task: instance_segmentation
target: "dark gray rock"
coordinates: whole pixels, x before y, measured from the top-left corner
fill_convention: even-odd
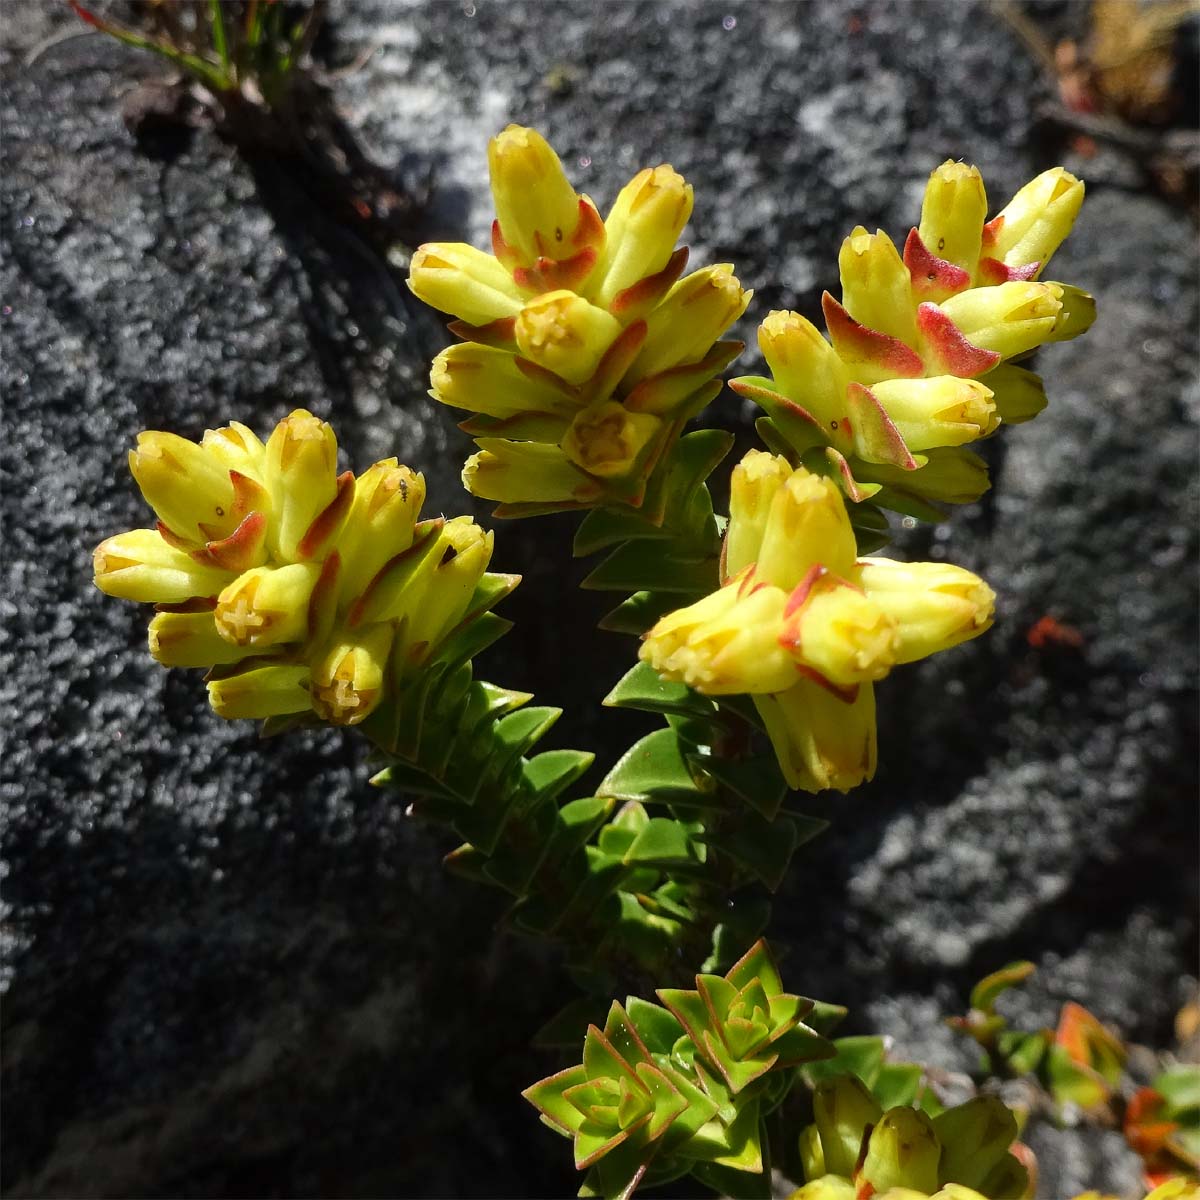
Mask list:
[[[549,1066],[524,1047],[567,986],[546,950],[494,934],[495,898],[443,876],[439,841],[370,791],[360,745],[329,733],[267,741],[209,714],[197,676],[162,672],[144,654],[144,615],[91,589],[89,551],[103,536],[145,520],[123,456],[143,426],[193,434],[235,416],[263,429],[296,404],[333,418],[350,465],[394,453],[427,472],[431,510],[473,511],[456,478],[466,442],[424,396],[426,362],[444,336],[367,247],[204,131],[166,159],[139,155],[120,123],[120,98],[158,66],[93,36],[23,56],[71,19],[52,5],[13,8],[3,49],[4,623],[5,996],[5,1189],[13,1195],[563,1195],[572,1184],[566,1148],[541,1129],[515,1093]],[[938,530],[900,530],[903,549],[981,569],[1000,593],[1000,621],[988,638],[895,676],[881,691],[881,775],[851,797],[813,800],[835,828],[798,857],[774,923],[795,987],[854,1007],[853,1028],[892,1031],[899,1052],[960,1070],[970,1058],[941,1025],[977,977],[1017,956],[1042,967],[1014,1014],[1047,1023],[1065,998],[1081,999],[1126,1035],[1163,1045],[1182,976],[1196,970],[1196,257],[1187,218],[1144,194],[1099,187],[1053,271],[1098,293],[1102,317],[1086,340],[1043,353],[1053,404],[1039,420],[996,439],[994,493]],[[639,165],[670,160],[696,185],[693,261],[733,261],[756,296],[744,333],[772,306],[815,312],[841,237],[856,221],[901,233],[913,222],[926,172],[948,155],[979,163],[998,203],[1061,151],[1033,140],[1031,111],[1049,85],[988,7],[971,5],[453,4],[403,6],[363,0],[336,10],[330,52],[340,62],[377,43],[368,66],[337,84],[349,119],[378,160],[435,181],[429,232],[481,240],[487,225],[485,139],[510,120],[539,125],[602,206]],[[571,706],[555,737],[614,754],[640,722],[589,708],[618,674],[619,641],[588,635],[602,601],[575,597],[566,519],[501,527],[496,562],[527,577],[505,609],[519,627],[485,663],[490,676]],[[1127,1185],[1129,1160],[1107,1134],[1041,1139],[1045,1188]],[[1081,631],[1083,647],[1029,647],[1027,629],[1047,612]],[[713,415],[748,441],[746,415],[727,393]]]

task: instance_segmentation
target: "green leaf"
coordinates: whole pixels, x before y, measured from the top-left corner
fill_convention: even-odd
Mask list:
[[[702,595],[715,590],[719,584],[716,557],[672,555],[653,543],[638,541],[624,543],[616,549],[583,580],[580,586],[586,589],[628,591],[653,590],[678,594],[683,596]]]
[[[909,1106],[914,1105],[923,1087],[924,1069],[917,1063],[892,1063],[884,1062],[880,1067],[871,1091],[885,1111],[897,1105]]]
[[[845,1006],[836,1005],[820,1001],[814,1001],[814,1006],[806,1018],[806,1024],[817,1032],[825,1036],[829,1035],[848,1015],[848,1010]]]
[[[576,532],[573,544],[573,556],[584,557],[622,542],[641,539],[656,540],[670,539],[674,536],[672,532],[653,522],[633,509],[597,508],[590,511],[584,518]]]
[[[1167,1103],[1170,1119],[1175,1119],[1190,1110],[1200,1109],[1200,1067],[1189,1065],[1180,1065],[1160,1074],[1153,1082],[1152,1087],[1163,1096]]]
[[[702,759],[692,759],[693,763],[749,804],[758,813],[769,820],[776,816],[788,789],[774,757],[759,756],[738,760],[709,756]]]
[[[720,719],[712,702],[681,683],[663,680],[649,664],[640,661],[619,681],[602,702],[605,706],[643,710],[663,715],[672,714],[695,717],[713,721]]]
[[[578,1129],[583,1120],[582,1114],[563,1096],[563,1092],[586,1081],[586,1073],[582,1065],[577,1065],[539,1081],[524,1090],[521,1095],[538,1109],[551,1126],[568,1135]]]
[[[786,815],[769,822],[753,812],[746,812],[741,822],[704,837],[706,843],[730,855],[750,871],[771,891],[777,890],[785,876],[797,843],[796,824]]]
[[[532,758],[525,764],[524,771],[526,779],[534,790],[544,797],[553,799],[584,774],[591,765],[595,756],[589,752],[567,749],[557,749],[543,752]]]
[[[1003,992],[1027,979],[1036,969],[1035,964],[1027,961],[1016,961],[987,976],[976,984],[970,995],[970,1007],[989,1014],[993,1011],[996,1000]]]
[[[883,1065],[885,1056],[885,1046],[881,1037],[863,1035],[835,1039],[833,1044],[837,1052],[834,1057],[807,1064],[803,1071],[812,1085],[823,1080],[849,1074],[861,1080],[869,1089],[873,1087]]]
[[[679,607],[680,601],[678,596],[656,592],[639,591],[614,608],[598,622],[598,628],[611,632],[640,635],[648,630],[665,614]]]
[[[703,861],[703,856],[693,842],[691,828],[682,822],[670,818],[655,817],[638,833],[623,858],[627,865],[650,864],[665,866],[696,865]]]
[[[683,1033],[682,1025],[663,1007],[630,995],[626,1001],[625,1008],[628,1016],[635,1029],[652,1054],[669,1055],[674,1044]]]
[[[658,730],[641,739],[624,754],[597,789],[599,795],[611,796],[619,800],[666,802],[687,801],[688,797],[713,791],[709,780],[697,780],[690,769],[675,731],[668,728]]]

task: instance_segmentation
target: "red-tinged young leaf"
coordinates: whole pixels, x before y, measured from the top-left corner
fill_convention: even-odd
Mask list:
[[[729,970],[725,977],[735,988],[742,989],[755,979],[759,981],[768,997],[783,993],[782,980],[768,945],[765,939],[759,939],[747,951]]]
[[[199,563],[239,574],[266,561],[264,548],[267,529],[267,519],[261,512],[250,512],[234,532],[222,540],[209,542],[204,549],[191,552],[192,558]]]
[[[664,269],[656,274],[642,279],[617,294],[609,306],[610,313],[624,322],[644,316],[656,306],[678,279],[687,263],[689,252],[687,247],[681,247],[673,253]]]
[[[508,271],[513,272],[520,264],[520,258],[516,251],[509,247],[503,238],[498,220],[494,220],[492,224],[491,237],[493,254]]]
[[[579,198],[579,219],[571,238],[572,245],[596,247],[603,245],[606,235],[604,223],[594,206],[584,197]]]
[[[331,552],[322,565],[317,581],[309,598],[308,621],[310,639],[316,641],[323,641],[330,631],[336,616],[338,577],[340,573],[340,555],[336,550]]]
[[[1021,983],[1035,972],[1035,964],[1027,961],[1016,961],[990,974],[976,984],[970,995],[970,1008],[989,1014],[993,1011],[995,1002],[1002,993],[1012,987]]]
[[[882,378],[919,378],[925,373],[921,355],[898,338],[870,329],[856,321],[849,313],[827,290],[822,297],[822,306],[831,340],[837,353],[847,365],[869,367]]]
[[[448,326],[449,330],[463,341],[469,341],[504,350],[515,350],[517,345],[515,338],[515,317],[500,318],[483,326],[475,326],[461,320],[450,322]]]
[[[853,423],[853,435],[857,454],[866,460],[895,466],[907,470],[916,470],[918,465],[897,428],[873,392],[862,384],[851,382],[847,389],[847,401]]]
[[[582,1114],[564,1096],[565,1091],[587,1081],[583,1065],[577,1065],[539,1081],[522,1091],[521,1095],[541,1112],[547,1123],[566,1136],[572,1136],[583,1122]]]
[[[596,264],[597,252],[593,247],[588,246],[572,257],[560,260],[544,257],[539,258],[533,267],[516,267],[511,274],[517,286],[536,294],[557,290],[577,291],[590,274]]]
[[[313,558],[320,554],[339,530],[353,500],[355,492],[355,478],[352,471],[346,471],[337,478],[335,496],[326,507],[313,521],[298,544],[297,553],[301,560]]]
[[[1165,1100],[1153,1087],[1142,1087],[1136,1092],[1126,1106],[1123,1127],[1123,1133],[1130,1147],[1143,1158],[1150,1158],[1164,1151],[1168,1137],[1180,1128],[1178,1123],[1164,1117]]]
[[[671,414],[699,391],[698,385],[713,375],[722,372],[738,355],[745,346],[740,342],[718,342],[701,361],[674,367],[640,381],[625,400],[625,407],[630,411],[664,415]]]
[[[904,244],[903,259],[910,272],[913,295],[919,301],[931,301],[937,303],[969,287],[971,280],[970,273],[950,262],[939,258],[929,251],[920,237],[917,228],[912,228]]]
[[[347,617],[347,626],[352,629],[357,627],[376,599],[390,589],[400,590],[433,552],[439,548],[439,538],[446,522],[440,517],[420,522],[414,527],[413,540],[409,547],[389,560],[377,573],[351,608]]]
[[[948,374],[963,378],[976,378],[999,364],[1003,358],[998,352],[982,349],[971,344],[949,317],[935,305],[927,302],[919,305],[917,312],[917,326],[930,363],[932,374]]]
[[[270,501],[266,488],[254,480],[238,471],[231,469],[229,475],[234,492],[232,515],[236,518],[241,518],[252,511],[268,511]]]
[[[591,378],[579,387],[581,403],[592,404],[608,399],[612,394],[634,360],[646,337],[647,325],[643,320],[633,322],[617,336],[602,356]]]
[[[1041,262],[1033,262],[1020,267],[1011,267],[994,258],[986,257],[979,261],[979,271],[981,279],[991,286],[1013,281],[1027,281],[1035,278],[1041,266]]]
[[[1084,1007],[1074,1002],[1067,1002],[1063,1007],[1055,1038],[1056,1044],[1064,1049],[1076,1064],[1095,1070],[1110,1086],[1116,1086],[1120,1080],[1126,1056],[1126,1049],[1120,1040]]]
[[[845,457],[832,447],[826,447],[824,454],[825,462],[831,469],[828,473],[837,481],[848,499],[857,504],[873,498],[881,489],[882,485],[877,483],[860,483],[855,479],[851,466]]]
[[[787,454],[802,454],[813,447],[824,446],[832,440],[844,445],[847,450],[853,446],[843,422],[838,422],[837,429],[828,428],[819,421],[809,411],[776,390],[772,381],[763,377],[743,377],[730,381],[729,386],[734,392],[758,404],[768,414],[775,429],[785,439]]]

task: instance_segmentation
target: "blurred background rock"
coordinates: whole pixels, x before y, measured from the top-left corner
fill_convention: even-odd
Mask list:
[[[2,337],[4,851],[4,1191],[18,1196],[563,1195],[576,1188],[565,1145],[541,1127],[516,1092],[555,1065],[526,1049],[529,1036],[570,992],[552,951],[497,931],[498,899],[441,872],[442,841],[370,789],[362,745],[332,732],[259,741],[251,724],[224,724],[208,710],[198,673],[161,671],[145,653],[145,614],[91,589],[90,549],[107,534],[145,522],[124,454],[144,426],[194,436],[236,417],[262,431],[296,405],[334,421],[349,466],[394,453],[427,474],[431,512],[478,511],[457,483],[468,441],[425,395],[427,362],[446,338],[369,236],[335,219],[295,176],[130,96],[166,73],[159,61],[82,30],[66,6],[23,0],[3,8]],[[1158,102],[1129,101],[1093,61],[1103,31],[1087,3],[994,7],[968,3],[528,3],[343,0],[316,45],[349,131],[412,205],[408,239],[486,237],[486,140],[510,121],[538,126],[603,210],[638,167],[668,160],[696,186],[691,262],[730,261],[756,294],[741,335],[776,306],[816,315],[821,290],[836,286],[836,247],[855,222],[903,235],[916,220],[926,174],[947,156],[979,164],[996,209],[1029,176],[1060,161],[1089,181],[1088,202],[1053,272],[1096,293],[1101,316],[1087,338],[1043,352],[1049,411],[992,442],[993,492],[940,527],[899,529],[899,549],[981,571],[999,592],[999,622],[988,637],[899,674],[880,689],[881,767],[873,786],[811,803],[834,827],[797,855],[771,926],[794,989],[852,1006],[848,1030],[893,1033],[900,1056],[961,1070],[972,1058],[941,1024],[978,977],[1018,956],[1040,964],[1021,1015],[1049,1024],[1063,999],[1080,999],[1127,1038],[1164,1046],[1197,969],[1197,259],[1194,221],[1195,24],[1148,36]],[[636,716],[595,709],[633,648],[591,630],[604,598],[574,591],[585,568],[568,560],[569,519],[500,525],[495,563],[526,578],[504,610],[518,628],[480,663],[480,674],[569,707],[553,738],[612,757],[645,727]],[[1038,1136],[1045,1198],[1092,1186],[1133,1194],[1137,1167],[1115,1132]],[[748,442],[751,414],[727,391],[709,413]]]

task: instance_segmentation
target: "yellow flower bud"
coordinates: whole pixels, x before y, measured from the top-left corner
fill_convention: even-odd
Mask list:
[[[441,535],[442,544],[430,557],[428,570],[422,572],[420,582],[401,598],[401,606],[387,615],[408,617],[403,629],[404,655],[407,662],[423,661],[436,650],[441,641],[459,622],[480,579],[489,565],[494,546],[494,533],[481,529],[470,517],[462,516],[446,522]]]
[[[996,286],[973,288],[946,299],[939,307],[973,346],[1009,358],[1035,348],[1050,336],[1061,308],[1061,302],[1053,285],[1031,282],[1011,281]]]
[[[469,245],[460,243],[429,243],[418,248],[411,261],[408,286],[416,296],[433,307],[474,325],[485,325],[502,318],[515,317],[524,303],[524,298],[508,270],[494,257]]]
[[[200,445],[204,451],[228,470],[234,470],[261,484],[265,467],[265,445],[246,425],[232,421],[228,426],[204,432]]]
[[[577,415],[562,441],[562,450],[570,461],[590,474],[602,478],[623,478],[634,472],[664,425],[659,418],[649,414],[628,412],[620,403],[609,401],[590,407]]]
[[[503,240],[527,266],[542,256],[557,260],[569,258],[580,250],[571,240],[579,221],[579,197],[567,179],[558,156],[541,135],[533,129],[510,125],[489,142],[488,157],[495,210]]]
[[[932,172],[926,188],[918,233],[926,249],[935,256],[973,274],[980,256],[982,230],[987,211],[987,197],[981,174],[976,167],[948,160]]]
[[[1159,1185],[1145,1196],[1145,1200],[1200,1200],[1200,1184],[1181,1175],[1169,1179]]]
[[[94,583],[101,591],[112,596],[142,602],[176,604],[192,599],[217,594],[233,577],[232,573],[197,563],[189,554],[169,545],[157,530],[142,529],[129,531],[106,539],[94,550]]]
[[[858,589],[841,578],[827,574],[815,581],[797,607],[789,609],[780,638],[780,644],[831,683],[846,686],[883,679],[894,665],[897,639],[895,620],[875,605]]]
[[[222,590],[213,615],[218,633],[232,644],[239,646],[268,646],[304,640],[308,632],[310,598],[321,568],[315,563],[296,563],[278,567],[257,567],[244,573]]]
[[[758,578],[791,592],[814,565],[821,564],[837,575],[847,578],[856,558],[856,542],[841,494],[833,482],[800,468],[792,474],[774,496],[760,546],[756,569]]]
[[[375,709],[382,698],[385,684],[385,671],[395,631],[391,623],[373,625],[355,636],[342,632],[336,635],[331,645],[314,659],[312,671],[312,707],[322,719],[336,725],[352,725],[360,723]]]
[[[1085,189],[1084,183],[1060,166],[1042,173],[1019,190],[989,226],[983,250],[984,256],[994,258],[1010,267],[1021,267],[1034,263],[1040,264],[1037,275],[1041,274],[1057,249],[1069,234],[1082,205]]]
[[[1050,283],[1062,305],[1062,307],[1048,340],[1054,342],[1070,340],[1086,332],[1094,323],[1097,314],[1095,298],[1076,286]]]
[[[375,464],[356,479],[353,503],[337,544],[341,565],[341,594],[348,599],[359,597],[384,564],[411,545],[414,526],[425,497],[425,482],[423,477],[392,458]]]
[[[881,230],[872,236],[860,225],[844,240],[839,255],[839,265],[843,294],[843,305],[855,320],[868,328],[899,339],[912,347],[916,345],[917,337],[915,314],[909,271],[891,239]]]
[[[516,319],[515,336],[522,355],[537,364],[553,372],[571,384],[579,384],[591,377],[604,354],[621,331],[620,323],[608,313],[570,291],[558,290],[538,296],[526,304]]]
[[[505,503],[585,503],[598,499],[604,489],[597,482],[572,464],[559,447],[528,442],[515,442],[492,438],[481,438],[476,441],[482,450],[468,458],[462,473],[463,486],[472,494],[482,498]]]
[[[979,439],[994,431],[999,425],[991,390],[979,381],[947,375],[926,379],[900,379],[880,381],[870,389],[897,428],[910,451],[917,452],[938,447],[956,446]]]
[[[854,1075],[842,1075],[818,1084],[813,1097],[814,1116],[823,1150],[826,1171],[840,1175],[851,1176],[858,1162],[866,1127],[878,1122],[882,1114],[881,1107],[863,1083]]]
[[[758,560],[763,539],[774,497],[793,472],[786,459],[763,451],[751,450],[732,471],[730,486],[730,515],[726,535],[722,562],[723,580],[738,574],[747,566]]]
[[[963,447],[944,447],[929,450],[918,457],[919,469],[912,471],[889,465],[856,461],[853,468],[855,479],[860,483],[876,483],[910,492],[936,503],[971,503],[979,499],[990,487],[987,464],[979,455]]]
[[[270,547],[279,558],[289,560],[297,557],[299,544],[315,519],[332,501],[337,493],[336,472],[337,443],[332,427],[305,410],[298,408],[277,424],[266,445],[266,485],[272,500],[273,516],[268,535]]]
[[[852,577],[863,589],[868,599],[896,622],[897,641],[895,651],[897,664],[911,662],[978,636],[992,626],[995,594],[978,576],[962,568],[946,563],[904,563],[889,559],[868,557],[860,560]]]
[[[433,359],[430,376],[432,387],[429,394],[441,403],[504,419],[523,413],[547,413],[570,417],[579,406],[570,388],[556,385],[546,379],[521,370],[514,355],[506,351],[469,342],[452,345]]]
[[[797,678],[794,659],[778,641],[787,597],[779,588],[753,585],[753,580],[735,580],[699,601],[662,618],[646,635],[638,655],[664,678],[681,682],[707,695],[750,694],[777,692],[792,686]]]
[[[640,280],[663,270],[693,209],[693,189],[670,165],[641,170],[620,192],[605,222],[606,236],[604,254],[593,276],[594,302],[606,309],[618,294]]]
[[[947,1109],[934,1118],[933,1126],[942,1147],[939,1175],[942,1180],[973,1187],[981,1185],[992,1169],[1005,1155],[1018,1134],[1017,1122],[1013,1114],[997,1096],[977,1096],[962,1104]]]
[[[660,304],[647,317],[647,337],[627,376],[628,380],[640,380],[678,365],[698,361],[705,356],[722,334],[742,315],[753,293],[744,291],[733,274],[731,264],[718,264],[693,273],[678,281]]]
[[[918,1110],[902,1106],[890,1109],[875,1126],[869,1141],[859,1180],[869,1182],[877,1192],[886,1192],[889,1188],[903,1187],[930,1194],[938,1188],[938,1169],[941,1149],[930,1118]]]
[[[805,1178],[814,1182],[826,1174],[824,1152],[818,1128],[814,1123],[803,1128],[798,1140],[801,1163]],[[793,1200],[798,1193],[793,1193]],[[853,1195],[851,1190],[851,1200]]]
[[[199,545],[228,536],[238,524],[234,511],[234,489],[227,468],[218,457],[195,443],[171,433],[150,431],[139,434],[136,449],[129,453],[129,465],[143,495],[163,524],[179,537]]]
[[[237,647],[221,636],[216,627],[212,610],[191,612],[158,612],[150,622],[148,633],[149,650],[153,658],[165,667],[205,667],[235,663],[256,652],[255,647]]]
[[[860,684],[851,697],[843,699],[821,684],[802,679],[786,691],[774,695],[754,696],[754,701],[766,727],[782,771],[790,788],[814,792],[832,788],[844,793],[874,776],[877,754],[873,684]]]
[[[855,1200],[857,1190],[850,1181],[840,1176],[830,1174],[816,1178],[791,1193],[788,1200]]]
[[[1038,415],[1048,404],[1043,380],[1036,373],[1012,364],[1005,364],[986,374],[987,384],[991,388],[997,416],[1006,424],[1023,423]]]
[[[795,312],[772,311],[758,329],[758,343],[775,382],[782,393],[805,409],[826,427],[830,421],[844,417],[846,389],[849,379],[846,367],[829,342],[811,322]]]
[[[223,678],[211,679],[207,684],[211,706],[218,715],[227,719],[259,719],[309,711],[311,707],[310,690],[310,671],[308,665],[290,664],[270,664],[243,670]]]

